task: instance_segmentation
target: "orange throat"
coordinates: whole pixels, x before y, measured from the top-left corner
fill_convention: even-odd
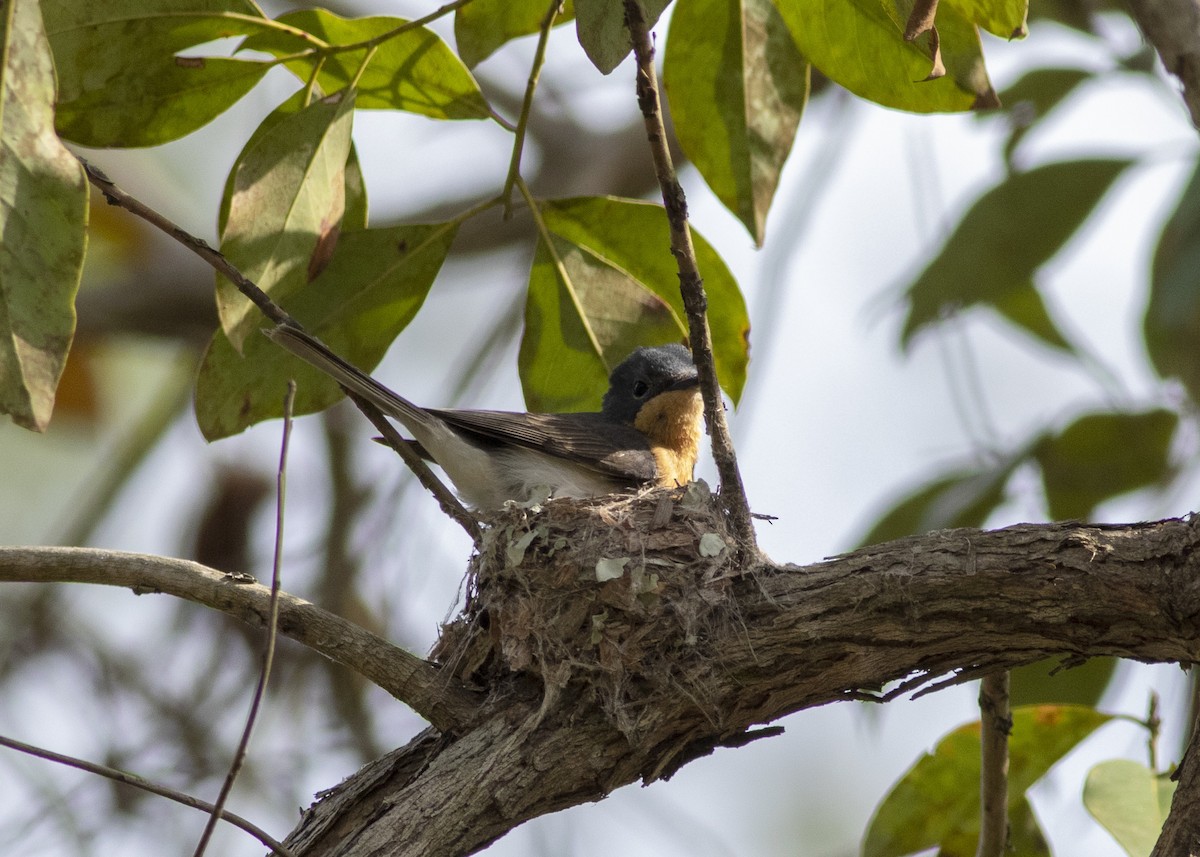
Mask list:
[[[703,402],[698,389],[672,391],[656,396],[643,407],[635,419],[634,426],[649,439],[656,461],[658,473],[655,484],[662,487],[673,487],[686,484],[692,480],[703,429]]]

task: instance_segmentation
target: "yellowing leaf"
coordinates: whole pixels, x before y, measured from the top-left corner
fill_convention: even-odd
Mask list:
[[[956,729],[940,741],[933,753],[924,755],[894,786],[877,809],[867,831],[862,850],[863,857],[898,857],[937,847],[944,854],[974,854],[978,838],[980,809],[980,725],[977,721]],[[1070,750],[1112,717],[1082,706],[1045,706],[1016,707],[1012,712],[1008,801],[1011,853],[1023,855],[1049,855],[1049,849],[1024,796],[1026,791]]]
[[[664,79],[674,126],[680,145],[722,203],[744,223],[758,244],[762,243],[766,216],[808,96],[810,66],[797,49],[771,0],[679,0],[672,16],[664,63]]]
[[[92,147],[158,145],[183,136],[208,123],[247,93],[270,68],[266,63],[223,58],[177,57],[179,51],[224,37],[250,33],[272,26],[249,0],[106,0],[97,3],[74,0],[44,0],[42,4],[60,86],[56,125],[64,137]]]
[[[314,252],[329,235],[340,228],[345,205],[345,168],[349,152],[354,100],[352,93],[336,93],[276,122],[245,155],[237,169],[221,246],[222,254],[278,303],[286,303],[287,297],[308,281]],[[222,326],[234,346],[239,350],[249,334],[263,323],[259,311],[229,282],[218,275],[217,297]]]
[[[308,56],[288,62],[286,66],[302,80],[307,81],[318,68],[317,83],[326,94],[347,88],[356,77],[356,107],[364,109],[393,109],[411,112],[437,119],[480,119],[490,117],[489,106],[465,65],[435,32],[424,27],[413,27],[381,41],[373,49],[366,47]],[[277,20],[311,35],[304,38],[274,29],[246,39],[241,48],[265,51],[281,58],[312,49],[314,41],[329,46],[349,46],[375,39],[406,26],[409,22],[400,18],[376,16],[348,20],[322,8],[286,13]],[[369,55],[369,63],[358,73]]]
[[[949,112],[996,106],[997,101],[985,69],[977,29],[959,10],[947,5],[938,9],[937,24],[940,55],[946,75],[930,80],[935,65],[927,35],[916,41],[906,41],[903,35],[913,4],[904,0],[844,0],[774,0],[800,52],[826,76],[863,98],[891,107],[918,112]]]
[[[54,70],[37,0],[7,0],[0,8],[0,49],[4,63],[0,69],[0,234],[4,235],[0,258],[0,412],[9,414],[18,425],[40,431],[47,426],[75,327],[74,299],[79,283],[85,245],[88,187],[80,163],[60,142],[53,128]]]
[[[1084,785],[1083,802],[1089,812],[1118,842],[1130,857],[1148,857],[1152,852],[1165,823],[1176,787],[1167,774],[1160,774],[1132,760],[1115,759],[1100,763],[1090,770]]]
[[[1027,33],[1028,0],[941,0],[942,4],[947,4],[956,8],[968,19],[994,35],[1006,39],[1023,38]]]
[[[510,40],[537,32],[550,8],[549,0],[474,0],[455,11],[455,37],[460,57],[469,68],[473,68]],[[574,18],[573,0],[566,0],[555,21],[555,27]]]
[[[305,106],[306,92],[302,89],[296,92],[262,120],[252,133],[234,162],[227,176],[218,213],[218,231],[224,233],[228,220],[238,170],[249,154],[266,133],[272,130],[282,120],[299,112]],[[341,228],[348,230],[361,230],[367,227],[367,203],[365,183],[353,144],[352,143],[345,171],[346,184],[345,191],[345,211]]]

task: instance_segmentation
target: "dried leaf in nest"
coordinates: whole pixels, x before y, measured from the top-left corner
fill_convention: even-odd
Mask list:
[[[677,489],[650,489],[637,494],[586,500],[554,500],[533,508],[510,508],[490,518],[481,550],[469,569],[470,595],[464,614],[445,626],[432,656],[464,680],[490,687],[518,672],[537,677],[548,690],[557,691],[573,683],[594,694],[626,734],[638,732],[637,713],[662,694],[686,695],[703,704],[705,678],[713,661],[704,647],[720,626],[737,621],[729,588],[740,573],[720,505],[702,482]]]

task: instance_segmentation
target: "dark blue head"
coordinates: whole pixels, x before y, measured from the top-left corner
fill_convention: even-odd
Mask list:
[[[631,425],[644,404],[662,393],[698,386],[698,375],[690,353],[684,345],[671,344],[662,346],[638,348],[613,370],[610,376],[610,388],[603,398],[602,411],[607,418]]]

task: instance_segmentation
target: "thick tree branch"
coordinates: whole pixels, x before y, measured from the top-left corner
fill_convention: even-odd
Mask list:
[[[1179,765],[1172,777],[1177,784],[1168,818],[1150,857],[1200,857],[1200,745],[1200,731],[1193,722],[1189,741]]]
[[[1167,71],[1179,79],[1182,85],[1182,96],[1191,116],[1194,125],[1200,128],[1200,0],[1129,0],[1129,8],[1146,37],[1156,49]]]
[[[495,673],[493,702],[471,730],[452,740],[428,734],[371,765],[315,805],[286,843],[302,855],[458,855],[473,852],[529,818],[607,795],[622,784],[663,778],[717,747],[737,745],[751,727],[805,708],[845,699],[892,697],[898,689],[949,683],[1058,655],[1070,658],[1111,655],[1145,661],[1192,662],[1200,656],[1200,523],[1176,520],[1126,526],[1024,525],[996,531],[949,530],[875,546],[809,566],[720,567],[697,554],[698,519],[677,516],[668,528],[655,531],[650,523],[662,503],[651,497],[631,513],[595,510],[607,533],[620,532],[629,554],[661,560],[658,602],[620,598],[619,581],[599,582],[561,571],[595,561],[583,537],[558,545],[551,502],[535,527],[551,529],[552,549],[536,539],[526,547],[524,565],[534,565],[524,594],[503,576],[477,579],[481,598],[503,606],[516,597],[536,612],[543,590],[562,584],[567,604],[581,603],[580,628],[597,627],[590,605],[605,607],[598,645],[588,650],[586,632],[571,655],[574,673],[535,658],[522,669]],[[490,633],[502,639],[517,617],[491,607]],[[582,509],[572,523],[581,534],[594,531]],[[521,527],[515,519],[497,524],[493,532]]]
[[[270,614],[271,591],[247,576],[222,573],[190,561],[98,549],[49,547],[0,547],[0,581],[19,582],[102,584],[130,588],[137,594],[154,592],[170,594],[224,612],[255,627],[265,628]],[[392,694],[443,731],[455,731],[471,720],[479,707],[476,697],[439,668],[344,619],[299,598],[283,593],[279,594],[279,632],[356,671]]]
[[[637,98],[643,117],[671,234],[671,251],[677,261],[681,295],[688,318],[690,345],[701,382],[706,422],[712,441],[713,456],[720,476],[720,493],[735,536],[750,555],[755,551],[757,542],[750,510],[727,423],[712,351],[712,345],[707,313],[707,299],[690,232],[685,194],[677,179],[667,139],[658,89],[653,47],[644,15],[638,0],[624,0],[625,18],[637,64]]]

